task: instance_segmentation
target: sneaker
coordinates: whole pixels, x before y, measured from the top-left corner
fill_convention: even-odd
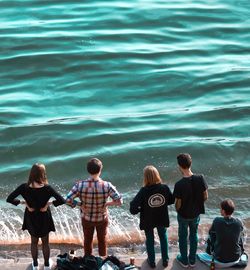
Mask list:
[[[189,265],[192,269],[193,268],[196,266],[195,262],[193,262],[191,263],[190,261]]]
[[[189,266],[192,268],[196,267],[195,266],[195,258],[194,260],[190,260],[189,258]]]
[[[34,266],[33,261],[32,264],[32,268],[31,266],[32,270],[39,270],[39,267],[38,266]]]
[[[155,268],[156,266],[155,262],[150,262],[148,258],[147,261],[149,265],[151,268]]]
[[[165,259],[162,263],[162,264],[164,268],[168,267],[168,261],[166,260]]]
[[[49,260],[49,266],[44,266],[44,270],[51,270],[53,267],[53,262],[50,258]]]
[[[176,260],[183,268],[188,268],[189,267],[188,263],[184,263],[181,257],[181,255],[177,255]]]

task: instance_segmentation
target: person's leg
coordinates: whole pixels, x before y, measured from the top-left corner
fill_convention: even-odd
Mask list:
[[[149,230],[145,230],[146,242],[146,248],[148,256],[149,263],[153,265],[155,262],[155,257],[154,240],[154,230],[152,229],[147,229]]]
[[[198,243],[198,227],[200,219],[200,217],[198,217],[189,222],[190,235],[189,236],[190,244],[189,259],[189,263],[192,265],[194,265],[196,260],[196,254]]]
[[[160,241],[161,253],[163,263],[169,260],[168,251],[168,238],[167,231],[166,227],[157,227],[157,229]]]
[[[177,216],[178,224],[178,229],[179,245],[180,255],[181,255],[179,259],[184,265],[188,265],[187,249],[187,245],[188,227],[188,222],[187,220],[183,218],[178,214]]]
[[[50,251],[49,242],[49,234],[41,238],[42,242],[42,249],[44,260],[44,266],[49,266]]]
[[[39,238],[32,236],[31,237],[31,253],[33,261],[33,264],[34,266],[38,266],[38,244]]]
[[[108,223],[108,219],[103,220],[105,221],[99,222],[96,225],[97,236],[98,242],[98,247],[99,255],[102,256],[107,256],[107,233]]]
[[[87,221],[83,219],[82,218],[82,223],[84,238],[84,251],[85,255],[92,255],[93,243],[93,238],[95,226],[94,226],[93,222]]]

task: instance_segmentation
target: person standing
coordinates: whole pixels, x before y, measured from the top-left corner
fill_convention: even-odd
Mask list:
[[[24,204],[26,206],[24,214],[22,229],[26,231],[26,228],[31,236],[31,253],[33,261],[32,264],[32,270],[38,270],[38,244],[39,238],[41,238],[42,244],[42,248],[44,260],[44,270],[50,270],[51,266],[49,260],[50,256],[49,237],[49,231],[55,231],[55,228],[50,209],[50,205],[54,205],[56,207],[65,203],[64,198],[51,187],[48,183],[45,165],[37,163],[32,166],[29,176],[28,182],[22,184],[18,187],[8,196],[6,201],[16,206],[20,204]],[[20,194],[24,200],[16,199]],[[52,196],[56,199],[53,201],[49,201]]]
[[[119,206],[122,204],[122,200],[121,196],[113,185],[109,182],[102,180],[100,176],[102,171],[103,166],[101,161],[97,158],[93,158],[88,161],[87,166],[87,170],[90,176],[86,179],[77,181],[68,194],[66,198],[66,202],[73,207],[77,205],[75,198],[79,198],[81,203],[81,208],[82,224],[84,236],[84,251],[85,255],[92,255],[93,245],[93,238],[95,229],[97,233],[98,247],[98,251],[100,256],[107,256],[107,239],[108,217],[108,206],[114,205]],[[108,197],[112,199],[112,201],[108,201]]]
[[[162,263],[164,267],[167,267],[169,258],[168,253],[168,244],[167,227],[169,227],[169,223],[168,206],[174,203],[174,198],[169,188],[166,184],[162,184],[162,180],[158,171],[154,166],[150,165],[145,167],[143,171],[144,175],[143,186],[139,191],[134,198],[130,203],[130,213],[134,215],[140,213],[140,229],[144,230],[146,238],[146,248],[148,256],[147,261],[151,268],[156,268],[155,260],[154,237],[154,228],[156,228],[159,236],[161,249]]]
[[[198,242],[198,227],[200,219],[200,214],[205,214],[205,208],[204,203],[208,198],[208,187],[203,175],[196,175],[192,173],[191,168],[192,163],[192,159],[190,155],[185,153],[182,153],[177,156],[177,161],[181,172],[183,176],[175,185],[174,188],[175,205],[177,213],[178,227],[179,248],[180,254],[176,258],[177,262],[183,267],[186,268],[190,266],[193,267],[195,266],[196,258],[196,254]],[[188,256],[188,231],[189,233],[189,241],[190,247]]]

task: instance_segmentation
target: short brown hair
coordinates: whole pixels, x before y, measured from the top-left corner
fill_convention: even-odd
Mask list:
[[[190,155],[191,154],[186,153],[182,153],[177,156],[177,161],[179,166],[184,169],[188,169],[190,168],[192,163],[192,159]]]
[[[222,201],[220,205],[221,209],[225,211],[226,215],[230,215],[234,212],[235,208],[235,206],[234,202],[230,199],[225,199],[227,200]]]
[[[100,172],[103,166],[101,161],[100,160],[96,158],[93,158],[89,160],[87,164],[87,169],[88,173],[92,175],[97,174]]]
[[[154,166],[150,165],[149,165],[145,167],[143,171],[144,175],[144,181],[143,179],[144,186],[148,186],[160,183],[162,182],[160,175],[158,171]]]

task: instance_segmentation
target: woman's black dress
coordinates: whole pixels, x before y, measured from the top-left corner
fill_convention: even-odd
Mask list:
[[[22,228],[23,230],[27,229],[30,234],[35,237],[43,237],[47,235],[51,231],[55,231],[55,228],[50,209],[49,206],[46,212],[41,212],[40,209],[44,207],[51,197],[53,197],[57,200],[52,201],[54,206],[58,206],[65,203],[65,201],[63,197],[53,189],[50,185],[46,185],[40,188],[31,188],[26,184],[22,184],[8,196],[7,201],[8,202],[16,205],[20,204],[20,200],[15,198],[21,195],[26,202],[31,208],[36,209],[31,213],[26,206]]]

